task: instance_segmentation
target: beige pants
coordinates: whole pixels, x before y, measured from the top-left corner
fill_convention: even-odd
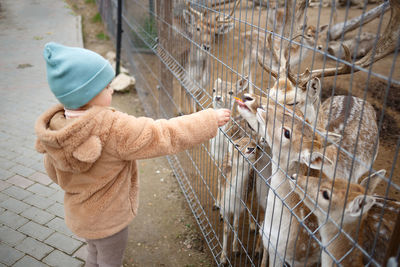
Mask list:
[[[88,247],[87,245],[88,254],[85,266],[90,267],[118,267],[122,266],[122,263],[125,249],[127,245],[128,233],[128,226],[119,232],[111,236],[105,238],[99,239],[86,240]]]

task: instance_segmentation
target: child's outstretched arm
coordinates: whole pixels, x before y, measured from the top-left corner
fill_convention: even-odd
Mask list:
[[[143,117],[139,118],[122,114],[113,125],[113,132],[111,136],[115,135],[114,143],[118,153],[122,159],[127,160],[141,159],[173,154],[192,147],[213,138],[216,134],[218,128],[228,122],[230,115],[230,111],[224,109],[220,110],[208,109],[192,114],[174,118],[167,120],[163,119],[157,120]]]

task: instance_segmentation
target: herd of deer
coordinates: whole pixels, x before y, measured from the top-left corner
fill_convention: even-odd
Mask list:
[[[252,190],[259,206],[260,214],[249,216],[251,229],[258,229],[256,252],[263,253],[261,266],[284,266],[306,266],[319,263],[323,266],[361,266],[367,264],[383,264],[387,247],[394,225],[394,215],[400,211],[400,203],[374,194],[374,189],[386,174],[385,170],[370,174],[379,149],[379,133],[374,109],[366,100],[350,95],[332,96],[321,103],[321,77],[337,76],[356,72],[367,67],[395,50],[400,34],[400,0],[391,0],[378,7],[381,15],[390,8],[391,16],[383,35],[373,38],[374,49],[366,49],[362,55],[345,43],[340,43],[334,54],[339,58],[343,58],[341,67],[307,70],[297,76],[291,70],[302,61],[308,50],[305,45],[322,49],[315,44],[316,36],[326,29],[307,25],[304,10],[307,5],[306,0],[287,0],[284,10],[272,8],[268,11],[268,17],[275,26],[273,31],[254,30],[240,33],[252,49],[244,64],[256,63],[276,81],[267,91],[255,95],[250,73],[245,74],[235,83],[215,79],[212,99],[214,108],[236,108],[239,115],[222,127],[210,144],[210,152],[221,171],[215,205],[224,221],[222,250],[219,261],[223,264],[228,262],[228,237],[230,220],[233,216],[233,235],[232,253],[239,253],[239,218],[248,207],[245,202],[251,192],[250,184],[254,185]],[[189,93],[195,94],[207,86],[209,74],[209,58],[213,43],[217,42],[218,35],[228,34],[235,26],[234,13],[241,0],[235,2],[230,14],[202,12],[188,4],[182,11],[187,27],[185,33],[198,47],[179,52],[185,55],[184,60],[178,64],[182,69],[171,67]],[[165,57],[165,52],[157,48],[160,56]],[[301,43],[293,43],[296,38],[301,38]],[[242,70],[251,69],[248,65]]]

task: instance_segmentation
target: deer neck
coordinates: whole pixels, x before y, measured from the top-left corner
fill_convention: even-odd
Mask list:
[[[327,250],[334,258],[334,259],[339,260],[350,251],[353,250],[350,254],[345,257],[340,263],[343,266],[363,266],[362,261],[362,256],[360,251],[356,247],[355,249],[352,242],[346,235],[339,231],[337,226],[331,221],[324,218],[322,220],[318,219],[319,225],[323,225],[320,229],[321,239],[324,247],[327,249],[322,251],[321,259],[322,263],[322,266],[329,266],[336,265],[333,260],[331,256],[325,251]],[[342,230],[348,234],[353,240],[357,240],[357,244],[362,244],[361,236],[363,224],[362,222],[360,228],[357,235],[358,222],[346,223],[344,222],[342,226]]]

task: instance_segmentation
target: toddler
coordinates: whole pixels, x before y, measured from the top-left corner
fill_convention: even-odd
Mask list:
[[[55,43],[47,43],[44,50],[48,82],[51,90],[60,103],[44,112],[38,119],[35,125],[35,130],[37,135],[36,148],[40,153],[44,153],[44,164],[49,177],[65,191],[64,198],[65,222],[72,232],[86,240],[88,244],[88,254],[86,266],[121,266],[124,252],[127,242],[128,226],[136,214],[138,206],[138,173],[136,160],[176,153],[202,143],[216,135],[218,127],[228,123],[231,111],[224,109],[215,110],[209,109],[192,114],[167,120],[155,120],[144,117],[137,118],[110,108],[113,91],[108,86],[115,74],[109,62],[96,53],[82,48],[70,47]]]

